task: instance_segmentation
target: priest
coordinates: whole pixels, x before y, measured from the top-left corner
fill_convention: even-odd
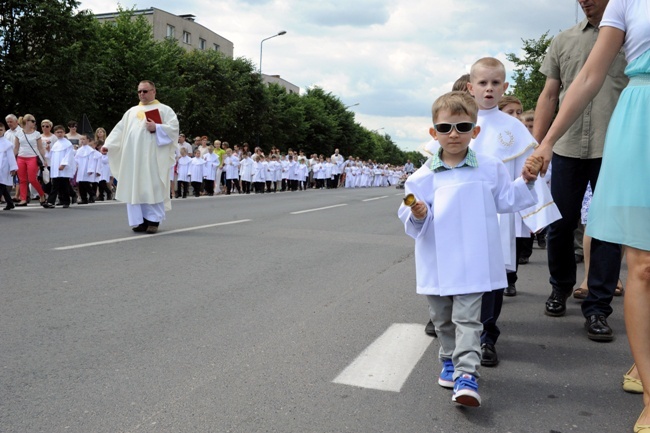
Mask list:
[[[165,211],[171,210],[171,201],[169,193],[169,170],[175,162],[175,154],[178,147],[179,124],[175,112],[169,107],[156,100],[156,88],[153,82],[147,80],[139,82],[137,91],[140,103],[128,110],[106,139],[104,146],[107,151],[111,171],[118,182],[115,198],[126,203],[129,224],[134,232],[144,232],[152,234],[158,231],[159,223],[165,219]]]

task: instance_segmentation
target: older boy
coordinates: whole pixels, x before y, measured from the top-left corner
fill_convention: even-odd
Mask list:
[[[405,226],[406,233],[415,239],[415,252],[417,293],[427,295],[432,319],[438,334],[440,343],[439,357],[444,365],[438,381],[441,386],[453,389],[452,401],[465,406],[478,407],[481,401],[478,392],[478,367],[480,363],[481,300],[484,293],[502,288],[506,283],[505,266],[501,246],[497,212],[504,213],[514,212],[533,205],[537,199],[533,186],[537,173],[541,167],[541,162],[531,157],[525,164],[530,173],[513,181],[507,169],[499,159],[469,150],[470,141],[478,136],[481,128],[476,126],[478,105],[466,92],[451,92],[438,98],[432,108],[433,127],[429,129],[431,136],[439,142],[441,148],[405,182],[405,193],[414,195],[417,201],[411,208],[403,204],[397,213]]]
[[[474,150],[499,158],[505,165],[513,180],[518,177],[527,158],[533,151],[537,144],[525,126],[517,119],[499,110],[498,104],[508,87],[504,66],[498,59],[487,57],[479,60],[472,65],[467,89],[474,98],[479,108],[477,124],[482,128],[482,134],[471,144]],[[508,280],[501,290],[486,293],[483,298],[482,317],[484,328],[481,338],[482,348],[482,366],[495,366],[499,363],[495,345],[500,334],[497,322],[503,302],[504,288],[512,285],[511,292],[517,279],[516,237],[526,238],[530,236],[530,232],[536,232],[561,217],[553,201],[546,182],[537,182],[535,186],[538,200],[534,206],[512,214],[500,215],[499,222],[505,265],[508,272]]]

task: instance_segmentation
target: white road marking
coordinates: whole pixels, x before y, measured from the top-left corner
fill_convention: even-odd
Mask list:
[[[110,244],[129,241],[149,239],[153,237],[161,236],[178,233],[214,227],[228,225],[237,224],[251,221],[249,218],[244,220],[240,220],[192,227],[160,232],[162,233],[150,234],[141,234],[128,237],[102,241],[67,246],[54,248],[54,250],[60,251],[67,250],[76,249],[94,246]]]
[[[381,196],[379,197],[371,198],[362,200],[362,202],[365,202],[372,201],[385,198],[389,197],[387,196]]]
[[[290,214],[294,215],[311,212],[329,209],[343,206],[347,206],[347,204],[339,204],[337,205],[329,206],[325,207],[310,209],[301,211],[291,212]]]
[[[421,324],[393,324],[332,381],[335,383],[387,391],[399,392],[413,369],[434,339],[424,333]]]

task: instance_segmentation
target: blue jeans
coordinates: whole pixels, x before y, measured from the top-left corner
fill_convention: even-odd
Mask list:
[[[549,225],[547,240],[548,263],[550,275],[549,281],[555,292],[567,296],[571,293],[576,283],[576,265],[574,256],[573,233],[579,223],[582,201],[588,182],[591,182],[591,187],[595,190],[602,159],[583,159],[566,157],[554,154],[552,161],[552,173],[551,194],[563,218]],[[620,272],[621,246],[593,238],[591,248],[591,259],[588,280],[589,296],[582,302],[582,310],[585,317],[595,314],[609,315],[613,311],[610,305]]]

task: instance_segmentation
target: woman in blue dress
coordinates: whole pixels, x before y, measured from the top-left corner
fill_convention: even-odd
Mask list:
[[[601,22],[597,41],[587,61],[567,92],[557,117],[535,154],[544,158],[543,174],[551,159],[553,146],[584,110],[603,84],[609,67],[621,49],[625,50],[628,66],[625,72],[630,78],[629,84],[620,96],[608,128],[598,186],[595,190],[589,213],[587,233],[594,238],[624,245],[627,254],[628,270],[627,289],[624,303],[626,328],[632,354],[637,366],[644,393],[644,408],[634,427],[634,433],[650,433],[650,187],[650,131],[647,126],[650,116],[650,0],[610,0]]]

